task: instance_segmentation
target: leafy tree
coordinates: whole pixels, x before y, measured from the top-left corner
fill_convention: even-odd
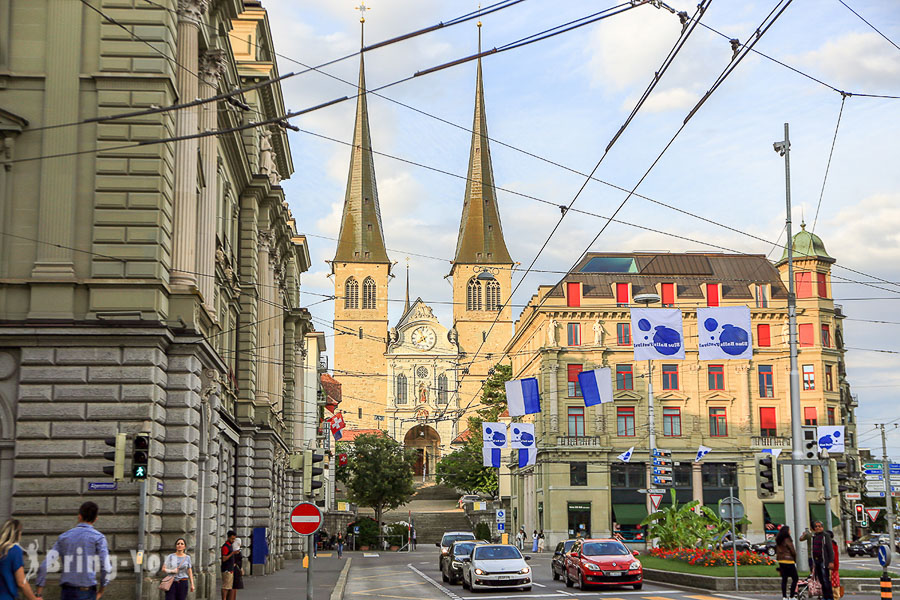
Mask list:
[[[338,468],[335,476],[346,485],[349,500],[362,506],[371,507],[374,511],[379,533],[382,531],[382,517],[385,510],[389,510],[405,504],[414,495],[413,470],[416,460],[415,450],[405,448],[399,443],[384,434],[363,434],[356,438],[352,447],[348,444],[339,446],[338,451],[348,451],[348,464]]]
[[[475,532],[476,539],[488,541],[491,541],[492,539],[491,527],[487,523],[483,522],[478,522],[475,528]]]

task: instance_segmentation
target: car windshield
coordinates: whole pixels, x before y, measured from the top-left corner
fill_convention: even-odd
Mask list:
[[[453,550],[454,555],[459,556],[467,556],[471,554],[472,550],[476,544],[474,543],[458,543],[454,545]]]
[[[441,543],[442,546],[446,547],[451,545],[454,541],[461,540],[474,540],[475,538],[474,534],[470,533],[460,533],[458,534],[448,534],[443,536]]]
[[[575,542],[575,540],[568,540],[564,542],[563,552],[568,553],[571,549]]]
[[[512,559],[521,558],[521,554],[517,548],[513,546],[485,546],[474,548],[473,558],[476,560],[489,560]]]
[[[611,542],[589,542],[585,543],[582,550],[583,554],[591,556],[614,555],[627,555],[632,553],[624,545],[619,542],[609,541]]]

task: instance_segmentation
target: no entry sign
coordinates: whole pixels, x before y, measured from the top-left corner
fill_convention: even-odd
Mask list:
[[[311,535],[318,531],[321,527],[323,522],[323,515],[319,508],[313,503],[304,502],[297,505],[292,511],[290,515],[290,525],[296,532],[302,535]]]

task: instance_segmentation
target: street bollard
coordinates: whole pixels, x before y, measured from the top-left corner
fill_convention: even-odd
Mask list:
[[[886,573],[882,575],[880,580],[881,596],[882,600],[892,600],[892,584],[891,577]]]

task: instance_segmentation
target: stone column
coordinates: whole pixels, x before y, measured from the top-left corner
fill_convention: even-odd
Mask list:
[[[257,403],[264,406],[268,404],[268,395],[272,390],[268,389],[269,381],[269,352],[270,338],[268,334],[271,329],[270,318],[272,314],[267,294],[270,285],[268,275],[270,267],[269,262],[269,254],[273,239],[272,231],[267,230],[258,230],[256,293],[258,300],[257,321],[256,328],[257,332],[256,357],[256,386],[255,395]]]
[[[702,472],[702,464],[696,462],[692,464],[692,499],[700,501],[701,506],[703,503],[703,495]]]
[[[170,279],[171,286],[190,289],[196,287],[198,266],[197,255],[197,199],[198,167],[197,163],[198,139],[193,138],[175,142],[175,178],[172,273]],[[176,62],[176,84],[180,102],[192,101],[199,96],[199,81],[196,74],[199,69],[198,37],[200,20],[207,7],[209,0],[178,0],[178,12]],[[176,136],[197,134],[198,129],[199,106],[175,110]]]
[[[552,434],[558,434],[559,430],[558,403],[558,364],[552,364],[550,367],[550,384],[549,388],[550,396],[550,429]]]
[[[215,233],[217,228],[218,170],[217,138],[212,136],[199,139],[199,144],[205,185],[201,194],[198,229],[198,255],[197,266],[199,287],[204,304],[212,315],[215,315],[214,301],[215,283]],[[219,49],[213,49],[206,52],[200,60],[200,76],[202,80],[199,87],[201,97],[212,97],[218,92],[218,83],[225,71],[225,52]],[[211,131],[217,128],[218,103],[212,102],[199,107],[201,132]]]

